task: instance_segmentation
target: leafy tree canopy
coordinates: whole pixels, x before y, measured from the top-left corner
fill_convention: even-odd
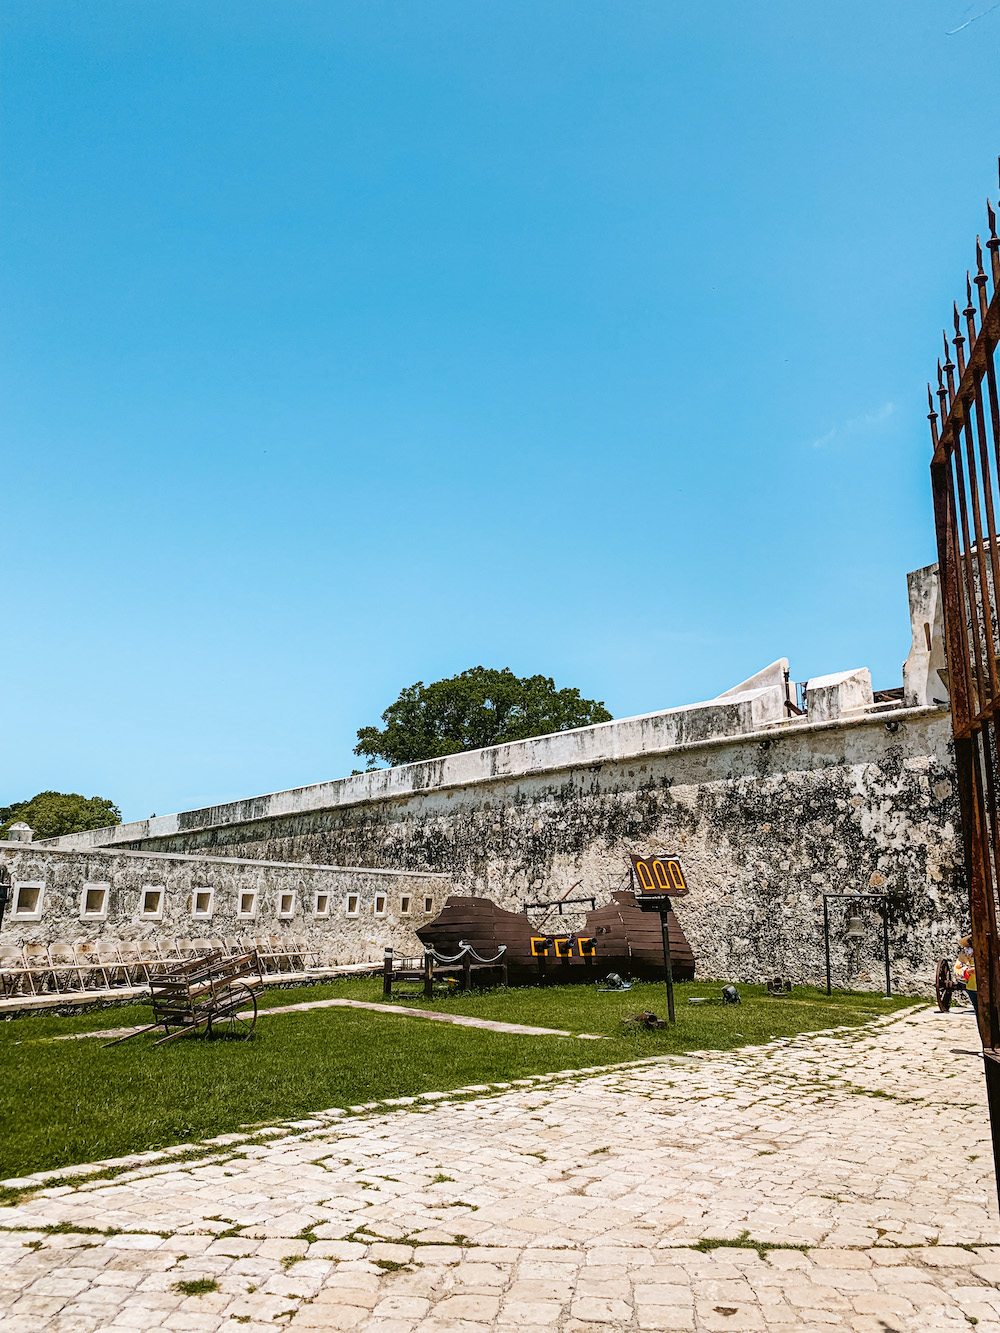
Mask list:
[[[0,809],[0,838],[6,838],[11,825],[21,820],[33,828],[35,839],[49,838],[121,823],[121,815],[117,806],[109,800],[95,796],[90,798],[74,793],[62,793],[50,790],[41,792],[30,799]]]
[[[422,681],[404,689],[382,715],[385,728],[371,726],[360,729],[354,753],[368,757],[372,768],[378,758],[395,766],[612,720],[603,703],[582,698],[577,688],[556,689],[553,679],[538,675],[518,679],[509,668],[497,670],[477,666],[456,676],[425,685]]]

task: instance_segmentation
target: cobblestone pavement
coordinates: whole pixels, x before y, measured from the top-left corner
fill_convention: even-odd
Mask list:
[[[94,1333],[98,1330],[355,1330],[359,1333],[603,1332],[607,1330],[851,1330],[855,1333],[968,1330],[1000,1333],[1000,1241],[979,1059],[972,1018],[923,1010],[846,1033],[806,1036],[745,1050],[622,1067],[591,1076],[559,1075],[524,1085],[337,1120],[324,1112],[271,1142],[232,1144],[206,1160],[147,1163],[114,1179],[43,1189],[0,1213],[0,1333]]]

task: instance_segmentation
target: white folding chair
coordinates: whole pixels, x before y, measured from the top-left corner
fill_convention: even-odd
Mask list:
[[[33,992],[37,993],[56,988],[51,964],[46,946],[39,943],[26,943],[23,947],[23,953],[25,964],[29,971],[31,976]]]
[[[66,941],[55,941],[48,947],[49,958],[57,990],[83,989],[83,980],[73,944]]]
[[[95,946],[95,951],[98,968],[103,974],[106,987],[111,988],[128,984],[128,972],[120,953],[119,941],[112,939],[97,939]]]
[[[0,983],[4,996],[10,996],[35,993],[30,969],[26,965],[22,950],[15,946],[0,946]]]

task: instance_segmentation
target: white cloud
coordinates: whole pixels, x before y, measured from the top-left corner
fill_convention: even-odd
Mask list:
[[[831,428],[828,432],[812,441],[811,448],[821,448],[829,444],[836,438],[854,435],[886,420],[895,413],[895,403],[887,402],[879,407]]]

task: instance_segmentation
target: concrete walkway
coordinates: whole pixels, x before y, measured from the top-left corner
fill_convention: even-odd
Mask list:
[[[575,1035],[584,1040],[605,1040],[602,1034],[572,1033],[568,1030],[564,1030],[510,1023],[394,1005],[340,998],[258,1009],[258,1017],[301,1012],[317,1009],[344,1007],[371,1010],[398,1016],[408,1016],[510,1034],[569,1037]],[[50,1040],[76,1040],[102,1037],[109,1040],[139,1033],[144,1028],[137,1026],[58,1036]],[[250,1018],[253,1013],[245,1012],[241,1017]]]
[[[1000,1239],[981,1072],[972,1018],[923,1010],[847,1033],[817,1034],[693,1060],[667,1059],[584,1077],[569,1073],[497,1094],[324,1123],[321,1114],[274,1143],[236,1145],[208,1162],[158,1162],[113,1179],[44,1189],[0,1214],[0,1333],[96,1333],[100,1330],[257,1333],[280,1328],[391,1333],[610,1333],[649,1330],[771,1330],[775,1333],[1000,1333]],[[182,1283],[202,1282],[203,1294],[187,1294]]]

